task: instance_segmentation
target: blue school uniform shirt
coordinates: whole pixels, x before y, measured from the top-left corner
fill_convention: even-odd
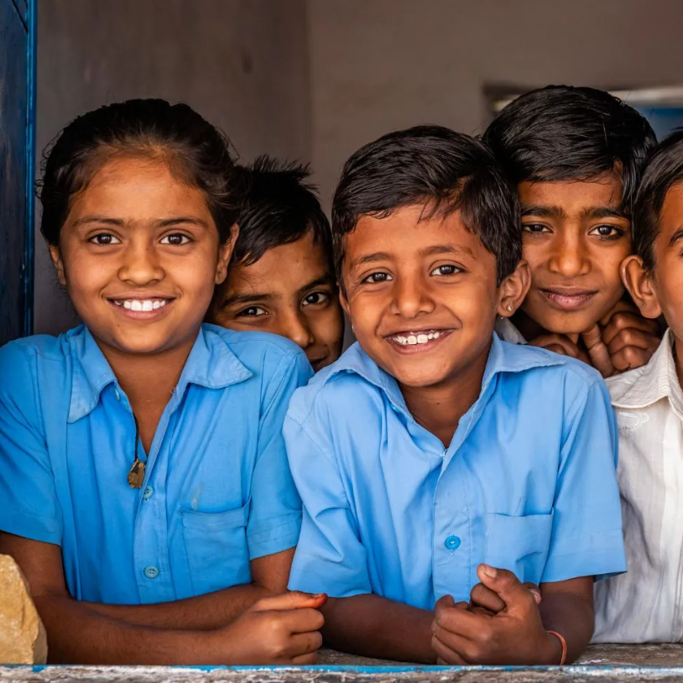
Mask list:
[[[148,457],[142,489],[130,489],[126,477],[133,462],[136,430],[129,402],[91,333],[83,325],[57,338],[38,336],[12,342],[0,350],[0,531],[61,546],[67,587],[75,599],[107,603],[153,603],[191,597],[251,580],[249,560],[295,547],[300,527],[300,501],[290,476],[281,431],[291,393],[312,375],[305,355],[291,342],[271,334],[235,332],[204,324],[158,425]]]
[[[413,606],[432,610],[435,600],[448,593],[458,600],[468,600],[479,562],[514,571],[521,581],[552,582],[584,576],[617,573],[625,570],[619,495],[615,474],[617,442],[614,419],[604,382],[592,368],[579,362],[541,349],[511,345],[494,336],[479,398],[461,419],[449,448],[413,419],[395,379],[381,370],[356,343],[342,358],[295,392],[283,427],[289,461],[304,507],[302,529],[291,572],[290,588],[347,597],[371,592]]]

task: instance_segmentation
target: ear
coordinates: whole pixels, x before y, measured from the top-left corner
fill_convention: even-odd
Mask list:
[[[659,317],[662,311],[658,298],[652,271],[646,270],[640,257],[632,254],[621,263],[620,272],[623,283],[644,317],[653,319]]]
[[[67,285],[64,267],[59,246],[48,244],[48,246],[50,257],[57,271],[58,280],[63,287]]]
[[[219,246],[219,254],[216,267],[215,284],[219,285],[223,283],[227,277],[228,265],[236,244],[239,234],[239,227],[237,223],[232,226],[230,236],[227,241]]]
[[[521,305],[529,290],[531,281],[530,270],[528,264],[525,260],[521,260],[513,273],[503,280],[500,286],[499,293],[499,300],[497,313],[504,317],[510,317]]]

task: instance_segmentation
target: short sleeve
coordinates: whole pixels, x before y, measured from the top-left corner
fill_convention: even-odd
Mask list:
[[[284,434],[292,473],[303,502],[303,516],[301,532],[291,571],[289,585],[290,590],[300,590],[315,593],[327,593],[330,597],[340,598],[373,592],[368,572],[366,551],[360,540],[358,529],[352,514],[338,468],[330,454],[325,452],[300,423],[288,416],[285,421]]]
[[[618,441],[615,420],[606,386],[602,380],[596,380],[575,400],[566,413],[563,445],[555,495],[553,525],[550,549],[542,578],[544,582],[562,581],[583,576],[601,577],[626,571],[619,490],[616,475]]]
[[[62,536],[61,517],[59,509],[53,475],[42,425],[42,416],[38,399],[35,364],[31,363],[32,349],[11,343],[0,349],[0,530],[30,539],[60,545]]]
[[[272,371],[274,376],[264,398],[264,408],[259,427],[258,450],[252,480],[250,513],[247,528],[247,541],[251,560],[292,548],[297,544],[301,522],[301,502],[290,472],[282,432],[283,421],[293,392],[310,379],[312,371],[304,353],[297,352],[286,362],[277,367],[264,366],[264,372]]]

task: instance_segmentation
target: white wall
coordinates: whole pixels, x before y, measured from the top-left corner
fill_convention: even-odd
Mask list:
[[[467,133],[481,132],[488,119],[484,86],[504,83],[532,87],[555,83],[614,88],[683,83],[683,1],[673,0],[307,0],[311,70],[313,162],[326,197],[331,194],[344,160],[361,145],[391,130],[423,123],[439,123]]]
[[[309,100],[305,0],[39,0],[37,145],[39,152],[74,116],[104,104],[134,97],[161,97],[175,101],[186,101],[227,133],[245,160],[264,153],[308,160],[310,156]],[[58,287],[40,235],[38,235],[35,292],[35,332],[55,333],[68,328],[76,321]]]

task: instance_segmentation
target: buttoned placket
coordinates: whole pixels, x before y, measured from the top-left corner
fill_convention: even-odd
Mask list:
[[[135,517],[133,539],[133,560],[140,601],[146,603],[168,601],[176,599],[175,589],[170,567],[168,517],[166,507],[166,474],[168,463],[168,457],[162,457],[162,448],[168,450],[170,446],[166,437],[180,402],[175,389],[172,396],[163,412],[156,429],[149,453],[146,454],[145,477],[141,488],[131,490],[139,497]],[[127,397],[121,389],[117,388],[117,399],[129,414],[134,434],[135,432],[133,412]],[[143,444],[139,443],[140,450],[144,452]]]

